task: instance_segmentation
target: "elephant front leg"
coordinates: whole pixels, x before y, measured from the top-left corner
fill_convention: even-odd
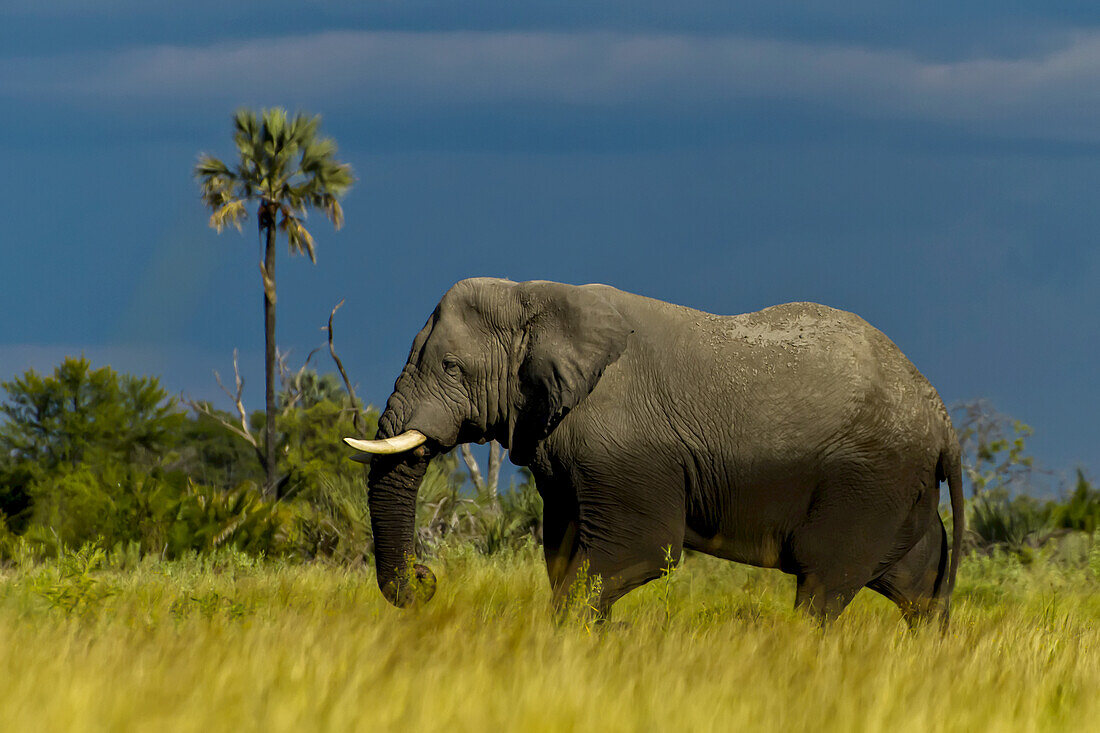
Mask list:
[[[683,527],[669,526],[662,522],[627,516],[613,527],[597,529],[585,526],[584,520],[567,525],[566,534],[576,533],[568,551],[560,551],[555,556],[556,564],[550,575],[555,586],[555,604],[558,609],[583,605],[588,607],[601,619],[606,619],[613,604],[626,593],[650,581],[661,577],[670,564],[677,565],[683,549]]]
[[[579,518],[577,505],[575,500],[558,497],[544,499],[543,538],[544,556],[554,601],[555,608],[561,609],[565,597],[581,563],[579,536]]]

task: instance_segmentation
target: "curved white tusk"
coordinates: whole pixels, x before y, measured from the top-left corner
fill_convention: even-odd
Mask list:
[[[377,454],[393,454],[405,452],[421,445],[427,441],[427,437],[418,431],[414,430],[409,430],[397,436],[378,440],[363,440],[351,438],[344,438],[345,443],[355,449],[364,453]]]

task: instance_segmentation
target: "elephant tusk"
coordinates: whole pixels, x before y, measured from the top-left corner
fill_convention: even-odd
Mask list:
[[[421,445],[427,441],[427,437],[423,434],[416,430],[409,430],[397,436],[378,440],[363,440],[351,438],[344,438],[345,443],[360,452],[374,454],[393,454],[405,452]]]

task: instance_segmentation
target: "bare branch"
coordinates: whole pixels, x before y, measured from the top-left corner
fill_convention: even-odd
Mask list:
[[[244,381],[240,374],[239,367],[239,359],[238,350],[234,348],[233,357],[233,364],[234,368],[236,392],[232,393],[224,386],[217,371],[213,372],[219,385],[225,393],[233,399],[241,422],[241,432],[243,437],[255,446],[259,446],[256,440],[252,434],[248,426],[248,420],[247,413],[242,400]]]
[[[208,403],[184,399],[183,401],[187,404],[196,412],[210,417],[246,441],[255,448],[259,449],[258,441],[249,429],[247,415],[242,400],[244,381],[239,372],[238,352],[235,348],[233,360],[235,376],[235,393],[230,391],[223,383],[218,372],[214,371],[215,378],[219,386],[228,397],[233,400],[240,419],[240,426],[236,425],[214,412]]]
[[[303,396],[302,381],[308,369],[309,364],[313,356],[319,349],[312,350],[303,364],[297,371],[291,374],[286,364],[290,351],[283,353],[276,347],[276,364],[281,384],[286,395],[286,402],[280,408],[280,413],[284,414],[295,407]]]
[[[205,403],[184,399],[183,402],[193,409],[197,413],[205,415],[216,421],[231,432],[246,440],[255,448],[259,448],[257,441],[251,433],[246,433],[230,421],[225,419],[213,412],[209,405]]]
[[[328,331],[328,345],[331,356],[334,361],[343,380],[351,402],[353,413],[353,422],[359,434],[365,436],[366,430],[358,399],[349,379],[341,360],[338,356],[334,346],[334,317],[338,309],[344,304],[345,300],[341,299],[334,307],[331,312],[327,327],[321,328]]]

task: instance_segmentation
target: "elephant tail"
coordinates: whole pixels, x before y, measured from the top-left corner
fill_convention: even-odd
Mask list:
[[[948,484],[953,524],[951,555],[947,581],[947,586],[942,607],[942,624],[945,629],[949,619],[951,602],[962,552],[962,547],[965,534],[965,503],[963,493],[961,456],[958,444],[953,442],[941,452],[939,471],[941,480],[946,480]]]

